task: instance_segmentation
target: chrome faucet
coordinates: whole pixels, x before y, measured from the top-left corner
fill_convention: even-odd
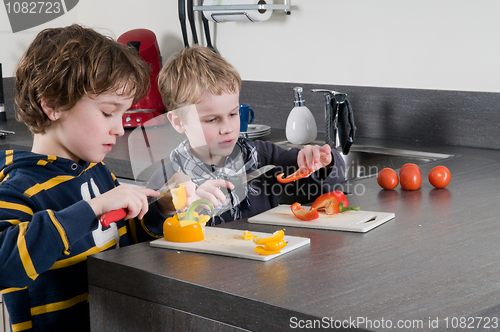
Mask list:
[[[320,92],[324,93],[325,109],[325,143],[329,145],[333,149],[339,149],[341,146],[338,129],[339,123],[339,105],[344,103],[347,98],[347,94],[331,90],[321,89],[312,89],[311,92]]]

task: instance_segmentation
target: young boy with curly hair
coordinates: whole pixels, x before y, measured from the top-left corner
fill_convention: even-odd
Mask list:
[[[31,152],[8,150],[0,152],[0,289],[9,313],[13,331],[90,331],[86,261],[88,255],[154,238],[151,234],[161,236],[162,220],[151,216],[138,223],[133,219],[119,221],[104,230],[98,221],[101,215],[112,210],[124,208],[128,211],[126,218],[143,218],[148,210],[147,196],[158,196],[158,192],[119,184],[101,160],[112,150],[118,136],[123,136],[122,115],[131,105],[145,94],[149,85],[149,67],[139,57],[136,51],[88,28],[74,25],[64,28],[46,29],[39,33],[29,47],[19,64],[16,73],[16,118],[25,123],[33,134],[33,144]]]
[[[209,199],[215,205],[216,217],[212,219],[212,225],[249,217],[278,206],[281,194],[292,196],[302,194],[310,197],[323,191],[331,191],[345,180],[345,163],[340,154],[327,146],[308,145],[301,149],[294,148],[286,150],[272,143],[258,140],[254,141],[240,137],[239,98],[241,79],[236,69],[223,58],[206,47],[196,45],[185,49],[171,57],[159,75],[159,87],[167,112],[167,116],[174,129],[188,138],[171,153],[169,160],[153,174],[148,187],[158,189],[173,176],[184,173],[190,184],[188,192],[191,200],[198,198]],[[283,172],[287,175],[298,168],[312,170],[312,175],[308,178],[284,185],[276,181],[276,175]],[[277,166],[274,171],[247,184],[246,175],[263,166],[272,164]],[[156,205],[160,212],[166,215],[175,213],[172,203],[167,200],[163,200]]]

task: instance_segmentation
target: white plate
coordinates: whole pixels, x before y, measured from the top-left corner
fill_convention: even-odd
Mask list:
[[[271,127],[267,125],[255,124],[249,124],[246,133],[250,135],[251,134],[256,134],[265,132],[270,130],[271,128]]]
[[[240,132],[241,137],[242,136],[246,135],[249,139],[253,139],[265,136],[270,134],[271,132],[271,127],[266,125],[256,124],[249,124],[248,127],[247,132]]]

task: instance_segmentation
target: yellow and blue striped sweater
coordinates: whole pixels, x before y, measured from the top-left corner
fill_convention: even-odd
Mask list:
[[[0,153],[0,289],[9,312],[13,331],[90,331],[86,261],[87,256],[106,250],[160,237],[162,233],[162,217],[153,211],[147,214],[144,220],[122,220],[105,229],[101,227],[94,212],[86,201],[114,188],[118,183],[115,177],[103,163],[77,163],[71,160],[21,151],[5,150]]]

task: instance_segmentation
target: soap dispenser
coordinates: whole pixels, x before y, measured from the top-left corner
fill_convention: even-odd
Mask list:
[[[310,110],[305,106],[305,102],[302,97],[303,87],[297,87],[293,89],[295,101],[294,102],[294,106],[289,115],[286,124],[286,137],[288,141],[294,144],[308,144],[315,140],[317,136],[317,128],[315,120]]]

